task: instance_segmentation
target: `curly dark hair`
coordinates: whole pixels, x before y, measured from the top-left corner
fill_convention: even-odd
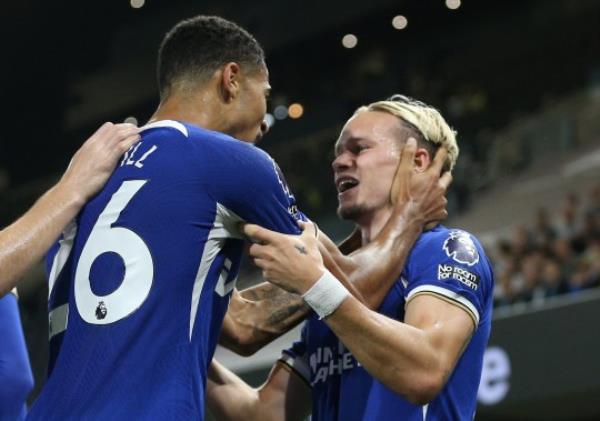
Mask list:
[[[206,80],[221,66],[229,62],[236,62],[252,71],[265,67],[265,57],[263,49],[253,36],[244,29],[232,22],[216,16],[199,15],[195,17],[181,21],[166,34],[159,49],[157,71],[159,89],[161,100],[168,96],[174,84],[184,82],[200,83]]]

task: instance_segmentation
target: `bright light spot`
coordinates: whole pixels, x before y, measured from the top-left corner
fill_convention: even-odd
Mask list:
[[[288,114],[290,118],[295,119],[302,117],[304,110],[302,105],[298,103],[292,103],[288,108]]]
[[[275,118],[272,114],[268,113],[266,113],[264,119],[264,120],[269,128],[271,128],[275,123]]]
[[[401,15],[398,15],[393,18],[392,23],[393,27],[396,29],[400,30],[405,29],[408,23],[407,18]]]
[[[458,9],[461,5],[461,0],[446,0],[445,3],[448,8],[452,10],[454,10]]]
[[[132,124],[137,126],[138,125],[138,121],[136,117],[132,116],[128,116],[124,121],[124,123],[127,123]]]
[[[138,9],[144,6],[145,2],[145,0],[130,0],[130,4],[132,8]]]
[[[355,47],[357,45],[358,41],[357,37],[355,35],[351,34],[346,34],[342,39],[342,45],[346,48],[350,49]]]
[[[273,112],[275,118],[279,120],[281,120],[285,119],[288,115],[288,108],[284,105],[280,105],[276,107],[275,108]]]

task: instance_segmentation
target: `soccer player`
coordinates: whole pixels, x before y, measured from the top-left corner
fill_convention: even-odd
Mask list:
[[[142,129],[142,141],[128,151],[102,191],[86,205],[76,223],[66,229],[57,252],[53,255],[49,278],[50,342],[50,376],[30,415],[30,419],[203,419],[206,374],[237,276],[244,240],[237,224],[244,220],[286,233],[299,233],[296,220],[301,216],[279,169],[268,155],[251,144],[264,133],[263,119],[270,87],[262,49],[251,35],[235,24],[216,17],[199,16],[179,23],[166,36],[159,51],[158,76],[161,102],[150,122]],[[394,240],[381,239],[381,249],[401,258],[411,249],[396,234],[404,230],[417,237],[422,225],[409,226],[405,224],[386,225]],[[431,215],[436,220],[445,212],[444,180],[437,174],[435,178],[438,188]],[[400,219],[415,214],[409,221],[425,222],[420,206],[395,214]],[[365,277],[388,271],[392,265],[372,265],[372,270],[363,271]],[[258,286],[263,298],[278,287]],[[224,335],[235,337],[239,332],[224,328]]]
[[[300,420],[312,412],[312,420],[470,420],[474,417],[484,349],[490,333],[493,279],[490,265],[480,244],[467,232],[433,224],[417,241],[400,276],[375,313],[346,292],[339,282],[323,268],[315,239],[309,236],[289,237],[254,226],[245,226],[245,232],[257,241],[249,250],[266,278],[289,291],[301,293],[316,314],[308,319],[299,342],[284,352],[262,387],[253,389],[216,362],[211,367],[208,390],[208,404],[220,420]],[[436,110],[420,102],[399,96],[360,108],[345,125],[336,144],[333,166],[338,193],[340,216],[355,221],[360,228],[363,244],[371,241],[391,212],[388,200],[399,148],[413,157],[416,173],[429,167],[436,148],[441,145],[447,148],[451,165],[455,162],[458,152],[454,133]],[[417,144],[406,141],[410,137],[417,138]]]

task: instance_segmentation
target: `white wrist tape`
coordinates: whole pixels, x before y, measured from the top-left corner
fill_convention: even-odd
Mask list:
[[[302,297],[307,304],[316,312],[320,319],[327,317],[337,309],[349,294],[348,290],[340,283],[338,279],[327,270],[324,273],[321,277]]]

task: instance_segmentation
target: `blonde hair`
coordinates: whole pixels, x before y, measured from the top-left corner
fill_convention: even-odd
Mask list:
[[[425,146],[430,145],[428,149],[432,155],[431,159],[440,146],[445,147],[448,152],[447,158],[444,167],[450,170],[454,168],[459,154],[459,150],[456,139],[456,132],[447,123],[438,110],[424,103],[402,95],[394,95],[387,100],[374,102],[365,106],[359,108],[356,112],[367,111],[375,111],[384,112],[396,116],[407,126],[416,132],[419,141]]]

